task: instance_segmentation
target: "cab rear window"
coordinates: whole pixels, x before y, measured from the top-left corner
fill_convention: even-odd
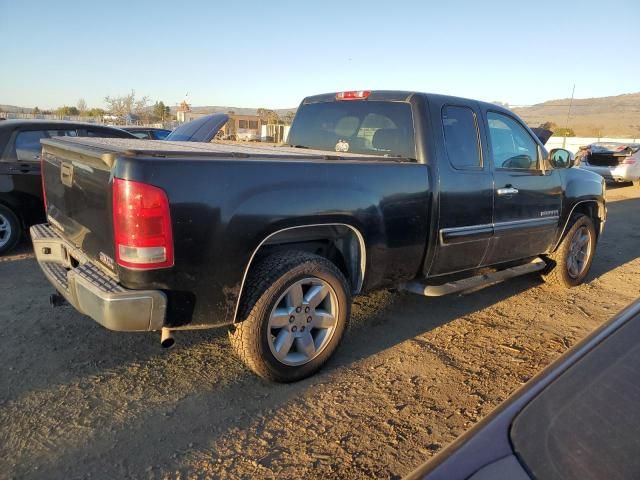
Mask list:
[[[410,103],[400,102],[356,101],[340,101],[308,104],[300,106],[290,132],[288,143],[293,146],[329,151],[357,153],[399,158],[416,159],[413,121]]]

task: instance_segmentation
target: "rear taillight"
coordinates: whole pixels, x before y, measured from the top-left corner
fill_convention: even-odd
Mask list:
[[[336,100],[350,100],[365,99],[369,97],[371,91],[346,91],[344,92],[340,92],[336,94]]]
[[[168,200],[164,191],[157,187],[143,183],[115,178],[113,184],[113,214],[116,257],[117,262],[120,266],[138,269],[153,269],[173,266],[174,261],[173,242],[170,214]]]
[[[47,210],[47,199],[46,195],[45,186],[44,168],[45,166],[44,155],[41,155],[40,160],[40,167],[41,183],[43,198],[45,214],[46,216]]]
[[[620,163],[624,164],[628,164],[627,165],[631,164],[635,164],[636,162],[637,161],[633,158],[629,157]]]

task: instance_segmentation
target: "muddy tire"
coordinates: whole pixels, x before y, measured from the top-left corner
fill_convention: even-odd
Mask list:
[[[350,315],[351,297],[347,281],[341,271],[331,262],[323,257],[299,251],[291,251],[274,254],[262,260],[251,270],[246,282],[238,315],[238,322],[231,327],[229,333],[230,341],[237,354],[248,367],[260,376],[271,381],[290,382],[300,380],[311,375],[321,368],[334,352],[342,339]]]
[[[578,215],[572,218],[572,226],[563,238],[559,246],[555,252],[545,258],[549,266],[542,275],[545,282],[567,288],[581,285],[589,271],[595,251],[597,238],[594,224],[591,218],[585,215]]]
[[[19,220],[12,210],[0,204],[0,255],[7,253],[14,248],[20,239],[22,234],[22,229]]]

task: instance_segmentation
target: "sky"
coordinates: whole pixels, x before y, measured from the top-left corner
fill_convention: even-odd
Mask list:
[[[137,0],[76,1],[0,0],[0,103],[42,109],[75,104],[83,97],[90,107],[104,107],[104,96],[124,95],[133,89],[139,95],[174,106],[185,99],[194,106],[217,105],[241,107],[288,108],[297,106],[303,96],[334,91],[368,89],[414,90],[526,105],[570,96],[574,83],[576,99],[640,92],[639,32],[640,0],[528,1],[402,1],[293,1]]]

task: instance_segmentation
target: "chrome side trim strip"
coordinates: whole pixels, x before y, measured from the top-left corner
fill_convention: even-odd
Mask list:
[[[493,224],[479,224],[479,225],[445,228],[440,230],[439,235],[441,245],[448,245],[468,242],[483,238],[490,238],[493,234],[494,227]],[[469,237],[477,237],[475,238],[467,238]]]
[[[557,216],[550,216],[538,218],[521,220],[503,222],[499,222],[494,224],[494,233],[498,231],[505,230],[514,229],[519,227],[536,226],[542,226],[551,225],[558,222],[560,217],[556,215]]]
[[[546,217],[500,222],[488,224],[483,224],[460,227],[445,228],[440,230],[439,235],[441,245],[448,245],[473,241],[480,239],[485,239],[494,236],[496,232],[522,227],[533,226],[542,226],[551,225],[558,222],[560,218],[559,216],[546,216]]]
[[[360,270],[358,273],[358,281],[355,293],[360,293],[364,282],[366,266],[366,245],[363,236],[357,228],[349,224],[343,223],[324,223],[322,224],[311,224],[284,228],[276,231],[270,234],[262,240],[253,252],[245,269],[243,276],[232,322],[236,322],[243,290],[250,267],[257,253],[264,244],[272,237],[282,232],[296,229],[329,226],[342,226],[347,227],[352,230],[359,242],[360,264]]]

